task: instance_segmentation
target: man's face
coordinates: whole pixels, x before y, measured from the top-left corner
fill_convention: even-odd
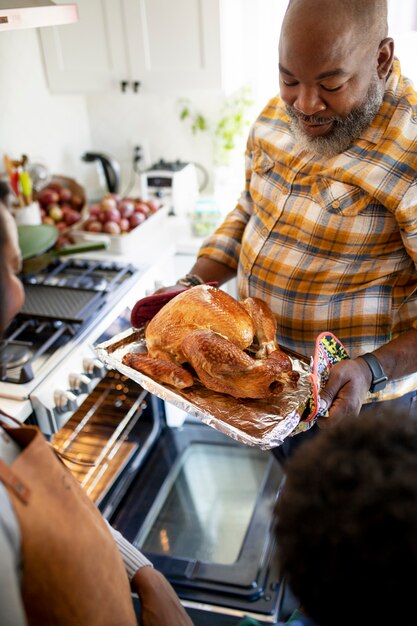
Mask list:
[[[297,142],[303,148],[323,156],[331,157],[347,149],[352,143],[374,119],[383,99],[384,87],[377,74],[375,56],[358,44],[354,33],[341,27],[332,33],[324,30],[314,30],[307,24],[303,25],[302,20],[294,27],[291,23],[283,28],[280,41],[280,94],[286,104],[292,130]]]

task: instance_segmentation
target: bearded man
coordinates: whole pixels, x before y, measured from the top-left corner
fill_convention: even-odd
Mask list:
[[[284,19],[279,42],[279,95],[271,99],[253,125],[248,140],[246,158],[246,187],[237,205],[212,236],[204,242],[189,276],[179,282],[184,285],[216,280],[222,283],[237,274],[239,298],[256,297],[265,301],[275,313],[278,324],[278,341],[283,347],[311,357],[318,333],[331,330],[343,343],[351,358],[334,366],[321,399],[329,413],[317,422],[323,428],[342,418],[375,408],[417,416],[417,171],[417,95],[409,81],[401,75],[399,60],[394,56],[394,41],[388,36],[386,0],[291,0]]]

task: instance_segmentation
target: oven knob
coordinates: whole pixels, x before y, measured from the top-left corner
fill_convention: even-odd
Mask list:
[[[99,359],[87,357],[83,359],[83,368],[86,374],[101,378],[105,376],[107,370],[105,366]]]
[[[78,407],[76,397],[72,392],[65,390],[54,390],[54,399],[55,405],[57,409],[63,412],[68,411],[75,411]]]
[[[77,393],[89,393],[92,389],[91,383],[91,379],[85,374],[73,373],[69,373],[69,385],[72,390]]]

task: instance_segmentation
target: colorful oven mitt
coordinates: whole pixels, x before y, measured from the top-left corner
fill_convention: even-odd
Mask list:
[[[320,409],[320,392],[324,387],[328,380],[331,367],[338,362],[349,357],[342,343],[330,332],[324,332],[317,336],[314,355],[312,361],[310,377],[312,390],[312,394],[310,398],[302,419],[296,428],[290,435],[293,436],[307,430],[312,427],[318,418],[326,414],[326,409]]]

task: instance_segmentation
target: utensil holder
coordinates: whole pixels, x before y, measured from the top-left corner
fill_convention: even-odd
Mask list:
[[[39,203],[35,201],[30,204],[26,206],[20,207],[15,207],[12,211],[15,220],[17,225],[38,225],[42,223]]]

